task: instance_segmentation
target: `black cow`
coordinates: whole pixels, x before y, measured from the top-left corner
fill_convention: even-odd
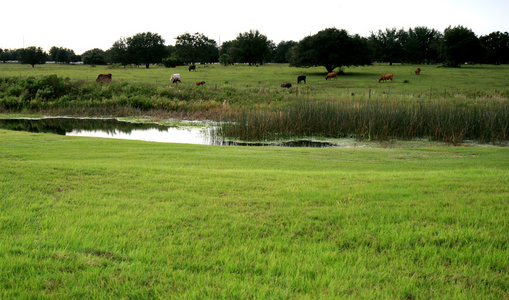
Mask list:
[[[194,65],[190,65],[189,67],[189,71],[193,70],[196,71],[196,66]]]
[[[302,83],[301,82],[301,81],[305,81],[303,82],[306,83],[306,76],[298,76],[298,84]]]

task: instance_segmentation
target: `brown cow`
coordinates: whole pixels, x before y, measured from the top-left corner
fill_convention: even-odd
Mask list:
[[[189,67],[189,71],[193,70],[196,71],[196,66],[194,65],[190,65]]]
[[[197,81],[196,84],[198,86],[206,84],[205,83],[205,81]]]
[[[385,81],[391,79],[389,80],[393,81],[393,74],[385,74],[381,76],[379,80],[379,82],[383,80],[385,83]]]
[[[328,73],[325,78],[327,81],[330,77],[331,78],[337,79],[337,73],[335,72],[330,72],[332,73]]]
[[[285,83],[281,84],[281,87],[285,88],[289,88],[293,86],[292,85],[291,83]]]
[[[99,75],[96,80],[96,82],[101,82],[110,83],[112,79],[112,74],[99,74]]]
[[[416,75],[419,75],[421,71],[420,67],[419,69],[418,67],[415,72]]]

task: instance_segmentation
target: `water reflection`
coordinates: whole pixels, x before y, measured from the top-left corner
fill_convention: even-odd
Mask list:
[[[28,119],[26,118],[20,119],[0,119],[0,128],[9,130],[24,131],[39,133],[49,133],[72,136],[94,137],[124,139],[171,143],[178,143],[227,146],[272,146],[295,147],[332,147],[337,145],[331,143],[303,140],[299,141],[277,142],[266,142],[268,143],[254,142],[225,141],[215,136],[212,132],[213,129],[209,127],[172,127],[150,123],[136,123],[121,121],[114,119],[78,118],[72,118],[60,117],[56,118]]]

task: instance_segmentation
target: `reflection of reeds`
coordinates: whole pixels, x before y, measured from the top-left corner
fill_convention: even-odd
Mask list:
[[[464,140],[475,140],[481,142],[501,143],[508,141],[509,111],[509,102],[505,100],[452,101],[448,100],[404,102],[387,100],[364,101],[345,100],[325,103],[314,101],[299,103],[277,111],[268,111],[244,109],[231,113],[223,117],[223,121],[229,121],[222,124],[219,133],[225,138],[239,139],[248,141],[259,140],[271,140],[317,136],[328,138],[339,138],[349,136],[353,136],[359,139],[378,140],[382,141],[393,139],[429,138],[433,140],[449,142],[456,144]]]

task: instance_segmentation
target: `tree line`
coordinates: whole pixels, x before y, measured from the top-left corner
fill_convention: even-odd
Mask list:
[[[509,64],[509,33],[496,31],[479,37],[471,30],[462,26],[447,27],[443,32],[425,27],[419,27],[404,29],[389,28],[372,32],[368,38],[350,34],[344,29],[328,28],[306,37],[299,41],[283,41],[276,45],[257,30],[241,33],[233,40],[225,42],[220,46],[213,40],[200,33],[185,33],[176,37],[174,46],[165,45],[165,40],[157,33],[146,32],[118,40],[106,51],[96,48],[77,55],[70,49],[53,46],[47,54],[39,47],[30,47],[22,49],[0,49],[0,61],[6,62],[16,60],[22,63],[32,65],[44,63],[49,60],[57,63],[68,64],[82,61],[84,64],[95,65],[115,64],[144,66],[148,68],[153,64],[163,64],[167,67],[174,67],[178,65],[201,63],[220,63],[226,65],[237,63],[262,64],[269,62],[280,63],[288,63],[292,66],[300,67],[323,66],[330,72],[337,68],[355,65],[366,65],[375,62],[424,64],[442,64],[446,66],[457,67],[464,63]]]

